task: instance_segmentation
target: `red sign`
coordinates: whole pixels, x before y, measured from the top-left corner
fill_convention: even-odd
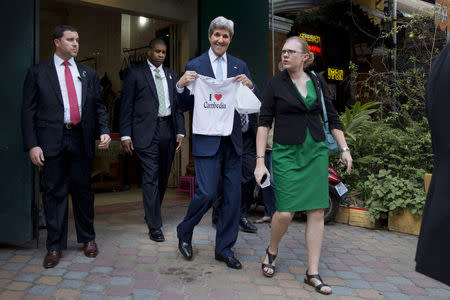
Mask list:
[[[316,54],[321,55],[321,48],[317,46],[311,45],[308,46],[308,47],[310,51]]]

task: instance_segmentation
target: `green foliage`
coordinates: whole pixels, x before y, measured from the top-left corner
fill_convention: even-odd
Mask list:
[[[431,146],[431,137],[427,121],[424,117],[421,122],[410,122],[408,127],[404,128],[399,128],[385,121],[372,121],[366,122],[361,128],[358,140],[354,147],[358,152],[357,163],[369,166],[372,174],[377,173],[382,169],[387,169],[392,171],[394,175],[409,179],[418,184],[422,184],[424,173],[432,170],[433,158]]]
[[[346,135],[355,141],[356,139],[355,134],[360,126],[363,122],[371,119],[371,114],[377,111],[377,109],[369,109],[380,104],[380,102],[369,102],[362,105],[358,100],[350,109],[346,106],[345,111],[340,117],[340,120],[343,126],[343,130]]]
[[[351,190],[359,192],[365,206],[369,211],[372,221],[387,217],[387,214],[399,209],[408,209],[414,214],[422,214],[425,198],[423,183],[424,173],[431,173],[433,165],[433,158],[430,133],[428,123],[425,117],[425,90],[431,63],[445,43],[445,33],[437,29],[432,18],[422,15],[415,15],[411,18],[403,19],[396,28],[388,32],[379,38],[385,40],[384,47],[378,47],[371,60],[376,65],[361,73],[357,64],[349,62],[350,75],[349,77],[351,90],[356,101],[367,102],[375,102],[379,105],[376,113],[368,109],[369,115],[377,118],[372,119],[366,115],[360,119],[354,115],[357,108],[347,109],[340,117],[343,124],[354,162],[351,175],[346,176],[345,180]],[[398,43],[396,49],[390,48],[388,41],[393,37],[397,33]]]
[[[400,126],[407,127],[403,122],[420,121],[425,115],[425,89],[429,71],[433,60],[446,43],[445,33],[437,30],[431,17],[424,15],[415,15],[411,18],[402,20],[400,25],[381,36],[382,40],[391,39],[396,33],[399,41],[396,50],[386,47],[379,47],[376,54],[371,58],[378,63],[372,67],[366,72],[359,72],[359,66],[351,61],[349,66],[350,74],[350,85],[355,99],[363,102],[372,101],[382,102],[379,116],[382,120],[388,116],[398,122]]]
[[[374,121],[370,120],[363,121],[357,128],[354,134],[355,139],[347,139],[351,149],[354,161],[351,175],[347,175],[345,179],[351,190],[360,191],[361,197],[373,218],[385,217],[387,212],[392,209],[399,208],[405,205],[414,213],[421,213],[425,197],[423,189],[423,179],[425,173],[431,173],[433,165],[433,158],[431,146],[431,137],[427,121],[424,117],[420,122],[410,121],[406,128],[396,127],[397,123],[388,118],[387,119]],[[387,188],[386,177],[386,171],[390,175],[389,179],[394,178],[396,184],[409,188],[411,192],[403,192],[399,194],[391,188]],[[380,188],[386,191],[381,197],[374,197],[380,193],[372,194],[367,191]],[[390,201],[394,201],[393,205],[388,205]],[[415,206],[410,204],[415,202]]]
[[[361,194],[362,194],[369,212],[372,222],[381,218],[386,218],[388,213],[392,214],[395,210],[402,209],[408,209],[414,214],[422,214],[425,200],[425,196],[422,190],[415,186],[413,182],[399,176],[393,176],[390,170],[381,169],[376,175],[374,174],[369,175],[366,181],[360,185]]]
[[[425,116],[425,89],[428,71],[428,65],[421,65],[421,67],[414,68],[410,68],[400,71],[394,71],[376,72],[372,69],[367,73],[357,73],[354,67],[350,70],[352,71],[351,78],[365,78],[352,84],[358,90],[355,94],[355,98],[361,101],[376,101],[381,103],[380,117],[383,118],[390,115],[392,118],[394,115],[399,117],[398,122],[407,119],[420,119]]]

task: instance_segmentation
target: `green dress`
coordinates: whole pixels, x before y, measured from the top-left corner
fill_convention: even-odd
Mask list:
[[[304,142],[300,144],[289,145],[274,143],[273,148],[273,169],[277,211],[284,212],[290,212],[329,208],[328,177],[328,150],[324,141],[320,142],[314,141],[307,127],[307,134]],[[306,98],[300,95],[308,109],[317,98],[317,96],[313,82],[310,79],[307,83],[307,94]]]

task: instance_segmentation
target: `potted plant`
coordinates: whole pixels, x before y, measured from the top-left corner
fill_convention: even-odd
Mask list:
[[[346,136],[350,145],[352,145],[357,142],[359,130],[360,126],[365,122],[371,120],[371,115],[378,110],[373,108],[381,103],[379,102],[370,102],[362,104],[360,101],[356,101],[350,108],[346,107],[344,112],[340,116],[340,120],[343,126],[343,130]],[[348,203],[340,206],[339,211],[334,222],[370,228],[374,228],[375,224],[371,222],[367,214],[367,210],[360,199],[358,191],[355,190],[347,195]],[[359,178],[359,171],[354,169],[353,172],[353,177]],[[340,162],[334,162],[337,164]]]
[[[348,224],[349,222],[349,207],[345,205],[341,205],[340,204],[339,209],[334,221],[337,223]],[[349,197],[348,195],[347,197]]]
[[[376,228],[376,221],[371,219],[366,205],[361,199],[361,195],[356,191],[352,196],[351,202],[350,202],[348,207],[349,225],[367,228]]]
[[[391,171],[382,169],[376,174],[369,175],[367,180],[361,185],[362,194],[372,221],[385,218],[388,218],[388,228],[391,230],[418,235],[420,230],[421,218],[425,201],[424,192],[419,189],[409,180],[391,174]]]
[[[393,213],[388,216],[388,224],[389,230],[397,231],[417,235],[419,235],[420,231],[420,226],[422,221],[422,217],[421,213],[423,209],[423,203],[424,202],[420,201],[419,205],[415,205],[416,208],[418,207],[421,209],[415,209],[410,210],[406,209],[394,211]],[[425,195],[428,193],[428,190],[431,179],[431,174],[426,173],[424,177]],[[411,213],[414,212],[415,214]]]
[[[355,191],[347,195],[348,203],[345,205],[341,205],[338,213],[334,222],[346,224],[353,226],[356,226],[368,228],[375,228],[376,226],[375,222],[372,222],[368,213],[368,209],[365,207],[363,202],[360,198],[358,191]]]

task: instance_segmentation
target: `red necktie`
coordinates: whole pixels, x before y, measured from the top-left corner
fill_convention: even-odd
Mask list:
[[[80,115],[77,97],[72,75],[69,67],[69,63],[70,62],[66,61],[63,63],[65,66],[65,78],[68,95],[70,110],[70,119],[73,124],[75,124],[79,123],[80,119]]]

